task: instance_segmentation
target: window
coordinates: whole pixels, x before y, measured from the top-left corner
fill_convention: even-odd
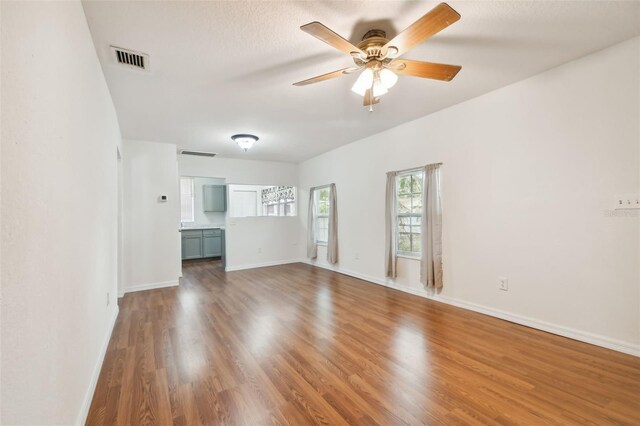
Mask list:
[[[398,254],[413,257],[420,256],[421,252],[421,231],[422,209],[422,191],[423,175],[422,171],[406,172],[397,176],[397,250]]]
[[[228,184],[228,190],[230,203],[230,207],[229,211],[230,217],[251,217],[274,216],[296,216],[296,187],[291,186]]]
[[[295,208],[296,194],[295,187],[291,186],[273,186],[262,190],[261,193],[263,208],[263,215],[268,216],[296,216]]]
[[[329,200],[330,190],[329,186],[315,190],[316,220],[316,241],[321,244],[327,244],[328,238],[329,215],[330,207],[330,198]]]
[[[194,222],[194,208],[195,202],[194,179],[191,177],[180,177],[180,192],[181,214],[181,222]]]

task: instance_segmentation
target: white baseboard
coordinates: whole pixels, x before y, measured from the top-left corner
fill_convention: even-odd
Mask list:
[[[101,370],[113,330],[118,316],[119,310],[117,304],[109,321],[108,329],[102,344],[97,361],[95,364],[90,383],[85,395],[81,408],[76,420],[75,425],[80,426],[85,425],[91,404],[97,384]]]
[[[364,280],[369,282],[454,306],[473,311],[543,331],[624,353],[640,357],[640,345],[622,341],[603,336],[574,329],[516,314],[481,305],[462,300],[430,293],[425,290],[396,286],[392,280],[385,280],[338,268],[304,259],[304,263],[330,270]]]
[[[283,260],[264,262],[255,264],[251,264],[232,266],[228,266],[224,269],[227,272],[237,271],[250,269],[263,267],[283,265],[287,264],[296,263],[303,263],[306,261],[303,259],[291,259],[287,260]]]
[[[172,281],[156,282],[158,283],[141,284],[128,287],[124,289],[124,293],[128,293],[140,291],[150,290],[163,288],[177,286],[179,285],[179,280],[170,280]]]
[[[473,303],[442,296],[438,296],[435,300],[455,306],[481,313],[526,326],[561,336],[632,355],[640,357],[640,345],[638,345],[587,332],[566,327],[496,309]]]

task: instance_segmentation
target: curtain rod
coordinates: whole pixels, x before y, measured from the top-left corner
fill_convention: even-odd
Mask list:
[[[395,173],[403,173],[417,171],[423,168],[424,167],[430,166],[443,165],[442,161],[437,163],[432,163],[421,166],[410,168],[399,170],[395,171]]]
[[[328,184],[312,187],[309,189],[310,191],[313,190],[325,188],[329,187],[334,183],[329,183],[331,184]]]

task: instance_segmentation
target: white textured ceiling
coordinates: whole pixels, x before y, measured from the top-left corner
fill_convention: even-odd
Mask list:
[[[448,2],[463,16],[459,21],[406,54],[405,58],[462,65],[459,75],[450,83],[403,76],[370,114],[362,105],[362,99],[349,90],[356,77],[352,75],[304,87],[294,87],[291,83],[353,64],[350,58],[298,29],[301,25],[318,20],[356,44],[368,29],[380,28],[391,38],[437,4],[432,1],[337,1],[256,1],[172,2],[84,1],[84,7],[91,32],[114,101],[124,138],[176,143],[181,148],[218,152],[220,156],[296,162],[477,96],[640,34],[640,3],[604,1],[502,1]],[[150,54],[151,73],[132,71],[113,65],[109,44]],[[234,133],[254,133],[262,139],[245,155],[229,138]]]

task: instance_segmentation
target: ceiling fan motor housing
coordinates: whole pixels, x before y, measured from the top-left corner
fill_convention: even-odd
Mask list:
[[[386,38],[386,32],[382,30],[377,29],[374,29],[367,31],[362,38],[363,41],[369,38],[374,37]]]
[[[381,58],[382,54],[382,48],[388,41],[386,38],[386,32],[378,29],[374,29],[367,31],[360,42],[357,47],[363,51],[367,53],[367,59]]]

